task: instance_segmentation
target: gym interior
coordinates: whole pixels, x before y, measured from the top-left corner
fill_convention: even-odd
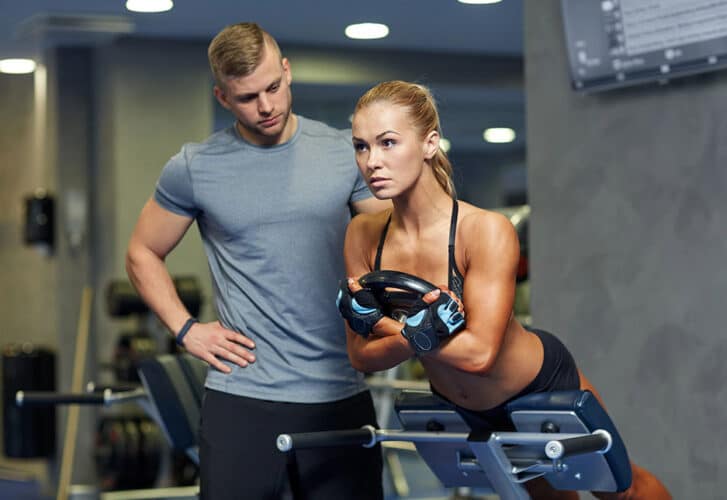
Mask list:
[[[346,129],[357,97],[375,82],[393,79],[417,81],[431,87],[440,107],[444,134],[450,141],[458,196],[468,202],[505,213],[518,228],[526,268],[519,282],[515,313],[524,321],[558,333],[600,392],[633,461],[650,468],[677,498],[722,499],[720,478],[727,472],[722,426],[727,410],[726,336],[722,333],[727,276],[722,270],[727,248],[727,171],[726,120],[721,118],[727,81],[719,55],[705,59],[704,67],[673,74],[662,64],[658,75],[631,77],[627,70],[609,80],[589,81],[578,74],[578,51],[571,50],[571,2],[506,0],[494,5],[466,6],[451,0],[427,0],[394,9],[433,40],[419,46],[341,41],[339,45],[284,32],[279,10],[256,5],[260,23],[276,36],[293,69],[293,111]],[[160,428],[147,380],[139,375],[140,362],[164,355],[181,355],[168,333],[133,292],[124,272],[124,255],[130,232],[164,165],[184,141],[199,140],[230,123],[231,117],[213,100],[206,48],[217,29],[248,16],[243,8],[235,18],[208,20],[209,33],[201,33],[191,15],[189,36],[173,33],[144,34],[144,15],[129,15],[119,0],[118,12],[58,11],[48,2],[38,11],[22,10],[12,30],[33,47],[38,64],[32,74],[0,74],[0,246],[3,433],[0,437],[0,499],[72,499],[196,498],[197,467],[192,450],[176,447],[168,429]],[[445,484],[410,441],[384,445],[386,499],[498,498],[497,491]],[[193,230],[166,262],[185,303],[204,320],[214,320],[211,285],[203,247]],[[414,362],[393,372],[372,374],[371,382],[382,428],[401,428],[393,405],[402,390],[428,388]],[[485,31],[478,50],[446,43],[449,33],[459,30],[440,9],[460,12]],[[515,140],[497,144],[481,140],[485,127],[510,127]],[[79,395],[53,404],[30,404],[33,392]],[[386,1],[351,9],[362,19],[389,9]],[[109,23],[107,33],[81,29],[93,14]],[[600,63],[583,56],[581,69]],[[25,404],[18,406],[18,390],[26,392]],[[516,42],[487,45],[490,39]],[[138,33],[122,23],[138,23]]]

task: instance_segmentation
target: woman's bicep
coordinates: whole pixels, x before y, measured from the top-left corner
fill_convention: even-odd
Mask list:
[[[482,231],[475,231],[472,236],[480,239],[468,246],[467,264],[464,279],[463,300],[466,324],[465,328],[443,346],[438,356],[441,360],[467,372],[484,374],[493,366],[496,360],[511,317],[514,299],[515,277],[519,248],[516,235],[509,222],[505,219],[509,227],[497,220],[495,226]]]
[[[491,235],[486,242],[474,246],[465,277],[463,302],[467,318],[467,327],[501,337],[504,333],[511,316],[514,300],[517,265],[519,260],[519,246],[516,233],[510,222],[498,223],[498,231]]]

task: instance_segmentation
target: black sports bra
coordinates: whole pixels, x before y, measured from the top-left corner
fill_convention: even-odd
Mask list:
[[[458,201],[453,198],[453,206],[450,227],[448,254],[449,263],[448,268],[448,287],[453,292],[461,299],[463,294],[463,284],[464,278],[457,267],[455,257],[455,243],[458,209]],[[374,266],[375,271],[380,270],[381,264],[381,258],[383,247],[391,220],[391,215],[390,215],[382,232],[377,249]]]

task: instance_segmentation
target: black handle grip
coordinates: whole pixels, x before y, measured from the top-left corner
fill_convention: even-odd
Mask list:
[[[546,444],[545,450],[548,457],[552,459],[562,459],[567,457],[581,454],[599,452],[604,453],[610,449],[612,440],[608,432],[599,430],[591,434],[572,438],[551,441]]]
[[[421,294],[425,294],[437,288],[436,286],[429,282],[411,274],[395,271],[385,270],[383,271],[374,271],[364,275],[359,278],[359,283],[365,288],[381,289],[391,287]]]
[[[371,426],[367,425],[359,429],[288,434],[282,434],[277,437],[276,442],[277,448],[281,451],[289,451],[295,449],[347,446],[357,446],[372,447],[376,442],[376,430]]]
[[[35,405],[60,405],[71,404],[94,405],[101,405],[105,404],[104,393],[62,393],[38,391],[17,391],[15,400],[17,406],[21,407]]]

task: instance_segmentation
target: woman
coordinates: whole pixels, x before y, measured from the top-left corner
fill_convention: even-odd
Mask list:
[[[360,98],[355,109],[352,131],[357,164],[375,197],[392,200],[394,208],[375,214],[358,215],[348,227],[344,251],[349,281],[339,294],[339,308],[347,321],[348,354],[354,367],[363,372],[386,370],[418,354],[434,392],[458,406],[466,416],[481,417],[499,427],[511,425],[503,404],[527,393],[581,388],[597,392],[576,366],[566,347],[553,334],[525,329],[512,315],[520,244],[515,229],[506,217],[456,200],[451,175],[451,165],[441,149],[438,112],[429,91],[420,85],[395,80],[377,85]],[[431,306],[408,319],[405,325],[383,315],[372,293],[362,289],[356,278],[377,269],[401,270],[442,286],[422,298]],[[600,498],[671,498],[664,486],[647,470],[632,464],[633,484],[626,492],[595,494]],[[525,484],[535,498],[579,498],[575,492],[556,492],[542,479]]]

